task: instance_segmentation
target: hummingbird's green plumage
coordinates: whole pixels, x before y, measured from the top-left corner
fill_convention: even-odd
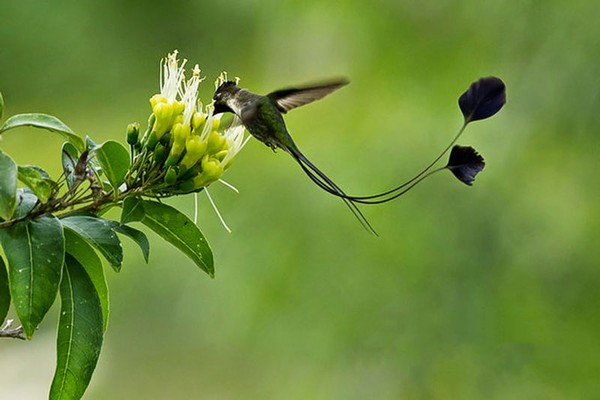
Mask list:
[[[231,81],[224,82],[217,89],[214,96],[215,114],[223,112],[232,112],[237,115],[250,134],[274,150],[281,148],[290,154],[298,163],[311,180],[324,190],[343,199],[346,204],[365,228],[375,233],[372,227],[350,197],[346,195],[339,187],[303,155],[289,133],[282,114],[292,109],[319,99],[348,83],[345,79],[325,84],[300,88],[293,88],[276,91],[266,95],[259,95],[238,87],[236,83]]]

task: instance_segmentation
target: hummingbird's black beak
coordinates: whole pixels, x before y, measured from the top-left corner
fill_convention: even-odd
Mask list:
[[[213,115],[215,115],[227,112],[233,112],[226,104],[219,102],[218,102],[214,104],[214,110]]]

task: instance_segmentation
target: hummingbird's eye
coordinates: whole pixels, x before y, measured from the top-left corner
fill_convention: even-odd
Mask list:
[[[222,97],[222,94],[220,93],[216,93],[213,98],[216,101],[220,101]]]

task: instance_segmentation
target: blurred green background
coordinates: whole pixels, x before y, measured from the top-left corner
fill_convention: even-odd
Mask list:
[[[113,311],[99,364],[86,399],[593,399],[600,394],[600,186],[598,182],[600,108],[600,3],[593,1],[358,1],[323,2],[295,1],[55,1],[3,0],[0,12],[0,87],[6,102],[5,115],[34,111],[54,114],[78,131],[97,140],[124,139],[125,126],[134,120],[144,123],[150,111],[148,98],[158,91],[158,60],[173,49],[203,68],[202,99],[210,100],[216,75],[223,70],[241,78],[241,86],[263,93],[282,87],[346,75],[353,83],[330,97],[287,115],[288,126],[303,152],[348,192],[360,194],[381,190],[412,176],[448,143],[462,123],[456,99],[476,78],[497,74],[507,82],[508,104],[495,118],[472,124],[459,143],[476,147],[488,164],[470,189],[444,171],[393,204],[362,208],[381,236],[369,236],[340,202],[314,186],[289,156],[251,140],[225,177],[242,192],[237,195],[218,185],[210,191],[234,232],[227,235],[205,198],[201,196],[200,224],[215,253],[217,278],[212,281],[176,250],[152,235],[151,263],[144,266],[139,250],[129,245],[120,275],[107,268]],[[55,360],[56,308],[31,342],[3,340],[0,344],[0,387],[5,398],[36,399],[47,397]],[[0,145],[20,163],[37,163],[58,175],[61,140],[42,131],[23,130],[7,133]],[[191,215],[194,201],[189,197],[173,202]]]

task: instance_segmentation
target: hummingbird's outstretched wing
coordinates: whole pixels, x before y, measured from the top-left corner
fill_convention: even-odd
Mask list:
[[[274,101],[279,111],[285,113],[293,109],[322,98],[334,91],[350,83],[346,80],[339,80],[323,84],[300,88],[291,88],[275,91],[267,95],[272,101]]]

